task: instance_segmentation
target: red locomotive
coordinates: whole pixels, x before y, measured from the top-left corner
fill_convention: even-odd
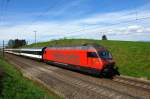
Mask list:
[[[112,56],[109,51],[105,48],[101,46],[96,46],[86,45],[88,46],[84,46],[62,47],[48,47],[44,49],[43,56],[42,56],[44,61],[47,62],[63,65],[69,68],[72,67],[80,70],[83,71],[83,70],[88,72],[91,73],[96,73],[101,74],[106,76],[110,76],[114,75],[115,70],[114,67],[115,63],[113,59],[112,60]]]

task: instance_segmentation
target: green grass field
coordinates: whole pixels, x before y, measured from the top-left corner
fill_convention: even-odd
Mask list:
[[[53,41],[37,43],[36,45],[34,44],[32,44],[26,47],[32,47],[39,46],[37,47],[43,46],[47,46],[64,45],[81,45],[86,43],[91,44],[99,44],[104,46],[109,49],[109,50],[112,54],[114,59],[116,62],[116,64],[119,68],[119,70],[122,75],[126,75],[130,76],[139,77],[150,79],[150,42],[139,42],[121,41],[109,41],[111,40],[105,41],[98,40],[80,39],[64,39],[60,40],[53,40]]]
[[[5,75],[2,80],[1,83],[0,82],[2,92],[0,94],[0,99],[60,99],[60,97],[55,94],[54,93],[49,91],[38,84],[31,81],[32,80],[28,80],[28,79],[23,77],[22,74],[11,65],[4,60],[5,59],[0,58],[0,67],[5,73]]]

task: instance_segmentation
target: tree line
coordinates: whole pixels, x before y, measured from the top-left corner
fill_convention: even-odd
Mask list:
[[[24,40],[18,39],[13,39],[15,40],[10,39],[8,42],[8,48],[17,48],[27,45],[27,41],[23,39]],[[102,35],[102,40],[107,40],[107,36],[106,35]]]
[[[12,40],[12,39],[8,41],[8,48],[17,48],[27,45],[27,44],[26,40],[16,39]]]

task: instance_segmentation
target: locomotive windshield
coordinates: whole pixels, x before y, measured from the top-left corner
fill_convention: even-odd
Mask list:
[[[112,58],[112,55],[107,51],[101,51],[103,52],[98,52],[98,53],[100,57],[101,58],[105,58],[103,59],[108,58]]]

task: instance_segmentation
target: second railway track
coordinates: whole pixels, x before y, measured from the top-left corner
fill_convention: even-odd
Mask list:
[[[114,77],[113,81],[119,82],[122,83],[133,86],[146,90],[150,92],[150,82],[148,81],[144,81],[137,79],[133,78],[129,77],[131,78],[122,76],[117,76],[115,77]]]
[[[119,99],[136,99],[134,98],[143,99],[150,99],[150,94],[149,89],[143,88],[139,87],[141,86],[136,87],[131,84],[126,83],[126,84],[116,79],[116,78],[113,80],[104,79],[100,78],[96,78],[78,73],[70,71],[60,68],[51,66],[35,61],[27,59],[12,55],[7,55],[7,60],[11,59],[11,63],[13,62],[17,65],[24,70],[25,70],[32,74],[30,75],[35,75],[38,79],[45,80],[45,83],[53,85],[54,86],[50,86],[53,87],[67,98],[81,98],[81,99],[85,98],[89,98],[89,99],[93,98],[102,99],[100,98]],[[59,86],[59,88],[55,88],[58,86]],[[33,65],[30,64],[32,63]],[[141,88],[140,90],[138,89]]]

